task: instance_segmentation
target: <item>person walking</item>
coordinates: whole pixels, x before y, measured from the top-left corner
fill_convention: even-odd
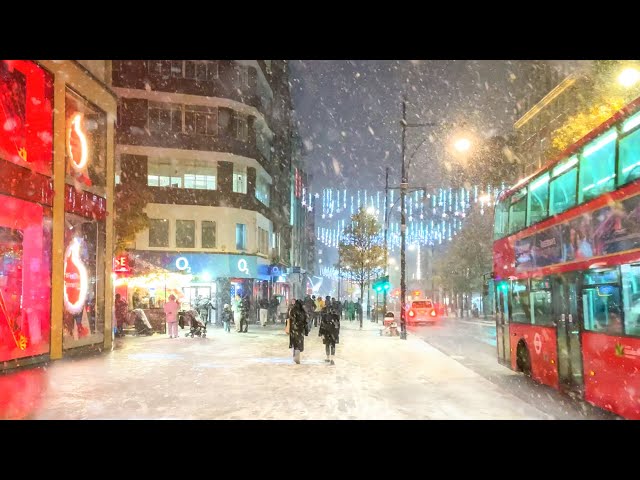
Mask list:
[[[327,305],[322,315],[319,331],[319,336],[323,337],[323,343],[325,346],[326,357],[325,361],[331,365],[335,365],[334,359],[335,355],[335,347],[339,340],[340,323],[339,316],[332,304],[327,303]]]
[[[360,329],[362,329],[363,325],[363,311],[362,307],[361,300],[359,297],[355,304],[355,313],[357,314],[359,322]]]
[[[244,325],[244,330],[241,329],[244,333],[248,333],[248,328],[251,303],[248,294],[245,294],[242,298],[240,307],[241,313],[240,321],[241,325]]]
[[[308,335],[309,331],[306,315],[301,300],[297,300],[290,312],[289,321],[289,346],[292,350],[293,355],[293,359],[296,364],[300,364],[300,355],[304,350],[304,337]]]
[[[124,337],[124,324],[127,318],[128,306],[127,302],[121,298],[121,294],[117,293],[115,296],[115,302],[114,306],[116,322],[117,327],[115,336],[120,337]]]
[[[264,298],[259,301],[259,313],[260,323],[262,327],[266,327],[268,319],[268,311],[269,305],[268,300]]]
[[[224,304],[223,311],[221,316],[224,329],[225,332],[230,332],[230,324],[233,318],[233,313],[229,304]]]
[[[242,300],[239,294],[236,294],[234,298],[232,308],[233,316],[236,332],[241,333],[241,318],[242,314],[241,309]]]
[[[175,295],[171,294],[169,297],[169,301],[164,304],[164,310],[166,318],[167,326],[167,330],[169,334],[169,338],[178,338],[178,312],[180,307],[176,299]]]

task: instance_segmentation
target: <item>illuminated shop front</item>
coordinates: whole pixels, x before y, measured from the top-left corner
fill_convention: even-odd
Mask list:
[[[185,309],[194,305],[198,299],[209,298],[217,309],[220,302],[227,302],[236,294],[254,296],[256,283],[269,280],[269,266],[265,259],[251,255],[200,253],[159,252],[135,250],[129,252],[132,275],[118,279],[115,291],[125,292],[119,289],[126,286],[126,293],[130,306],[138,305],[142,308],[162,307],[169,295],[174,294]]]
[[[110,300],[105,300],[112,286],[104,268],[106,252],[112,247],[106,236],[110,230],[108,192],[113,192],[113,181],[108,181],[107,166],[113,176],[113,153],[107,154],[108,137],[113,143],[113,126],[107,127],[106,110],[100,110],[75,92],[74,88],[114,112],[116,101],[103,85],[74,61],[54,61],[0,60],[0,146],[0,321],[0,361],[3,369],[60,358],[64,348],[90,344],[110,348],[111,337],[106,338],[105,312],[110,308]]]

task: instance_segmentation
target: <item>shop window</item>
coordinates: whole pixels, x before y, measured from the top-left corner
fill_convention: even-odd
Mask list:
[[[632,181],[640,177],[640,129],[638,129],[622,138],[619,143],[619,185],[622,185]]]
[[[0,159],[15,163],[44,175],[50,176],[52,172],[53,111],[53,77],[34,62],[23,60],[0,60]]]
[[[106,187],[106,113],[96,107],[71,90],[67,89],[65,100],[66,122],[67,133],[66,142],[67,169],[68,183],[79,183],[87,186],[98,187]]]
[[[528,201],[527,225],[532,225],[546,218],[548,213],[549,185],[549,174],[547,173],[530,182],[529,188]]]
[[[84,345],[100,343],[104,342],[105,264],[106,234],[105,223],[66,212],[65,217],[65,226],[64,282],[63,349],[73,348]]]
[[[216,248],[216,223],[213,221],[202,221],[201,230],[202,228],[202,238],[201,242],[202,244],[202,248]]]
[[[562,164],[555,167],[553,171],[553,179],[550,184],[550,202],[549,211],[550,215],[555,215],[563,212],[576,204],[576,188],[578,169],[574,168],[578,161],[577,157],[574,156]]]
[[[624,311],[624,331],[626,335],[640,336],[640,265],[621,265],[622,277],[622,287]]]
[[[176,248],[195,248],[195,220],[176,220]]]
[[[149,247],[169,247],[169,223],[167,219],[149,219]]]
[[[246,250],[247,239],[246,238],[246,225],[237,223],[236,226],[236,250]]]
[[[51,211],[37,204],[28,202],[0,194],[1,207],[0,212],[0,362],[42,354],[49,353],[51,298]]]
[[[518,323],[531,323],[530,298],[529,294],[528,281],[526,280],[513,281],[513,286],[511,291],[512,317],[512,321]]]
[[[615,165],[616,140],[617,134],[613,128],[586,146],[583,151],[580,157],[580,163],[578,201],[580,203],[587,201],[596,197],[603,193],[611,191],[615,188],[615,176],[616,178]]]

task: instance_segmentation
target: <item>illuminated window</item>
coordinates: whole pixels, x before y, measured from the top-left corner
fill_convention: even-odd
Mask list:
[[[236,250],[246,250],[247,239],[246,238],[246,225],[237,223],[236,226]]]
[[[169,247],[169,223],[167,219],[149,219],[149,247]]]
[[[527,199],[526,189],[522,189],[521,191],[511,197],[511,204],[509,208],[509,233],[511,234],[517,232],[525,227]]]
[[[257,180],[256,189],[256,198],[265,205],[269,207],[270,201],[270,185],[266,179],[262,176],[258,176]]]
[[[625,334],[629,335],[640,336],[640,265],[621,265],[622,279],[624,313],[624,328]]]
[[[216,190],[216,177],[217,176],[213,175],[184,174],[184,180],[185,188],[201,189],[208,190]]]
[[[606,192],[612,191],[615,187],[615,180],[616,174],[615,169],[616,133],[615,129],[611,129],[586,146],[583,150],[580,156],[579,184],[578,199],[579,203],[592,199]]]
[[[572,207],[576,204],[576,187],[578,172],[577,166],[578,159],[574,156],[569,159],[565,162],[555,167],[552,173],[554,177],[550,184],[550,196],[549,215],[555,215],[561,213]]]
[[[619,185],[623,185],[640,177],[640,129],[638,129],[622,138],[619,143],[619,173],[618,177],[619,181]]]
[[[239,166],[234,166],[233,179],[233,192],[247,194],[247,177],[246,170]]]
[[[529,185],[527,223],[527,225],[532,225],[546,218],[547,218],[549,193],[549,173],[547,173],[533,180]]]
[[[552,307],[551,286],[549,280],[545,280],[531,279],[531,324],[553,326],[553,314]]]
[[[176,220],[176,248],[195,248],[195,220]]]

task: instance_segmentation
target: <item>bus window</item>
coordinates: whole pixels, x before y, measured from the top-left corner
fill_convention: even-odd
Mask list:
[[[622,138],[619,143],[619,176],[618,174],[619,185],[623,185],[640,177],[640,129],[637,129],[628,135]]]
[[[494,239],[499,239],[505,237],[508,233],[508,211],[507,207],[510,199],[507,199],[507,202],[503,201],[498,203],[495,208],[494,229]]]
[[[546,218],[548,214],[549,184],[549,172],[532,181],[529,187],[527,221],[528,226],[536,223]]]
[[[513,281],[511,292],[512,322],[521,323],[531,323],[530,303],[528,281],[526,280]]]
[[[553,173],[554,177],[550,184],[550,215],[556,215],[572,207],[576,204],[576,196],[577,168],[573,168],[577,163],[577,157],[573,156],[567,162],[554,168]]]
[[[525,227],[527,201],[526,188],[525,188],[511,198],[511,204],[509,208],[509,234],[517,232]]]
[[[592,199],[606,192],[612,191],[615,187],[615,163],[616,141],[617,133],[615,129],[612,129],[607,132],[586,146],[583,151],[580,158],[579,177],[579,203]]]
[[[640,265],[621,265],[622,277],[623,296],[624,314],[624,332],[629,335],[640,336]]]
[[[596,286],[584,288],[582,292],[584,328],[591,331],[616,335],[622,335],[622,312],[620,298],[620,288],[616,285],[596,285]]]

